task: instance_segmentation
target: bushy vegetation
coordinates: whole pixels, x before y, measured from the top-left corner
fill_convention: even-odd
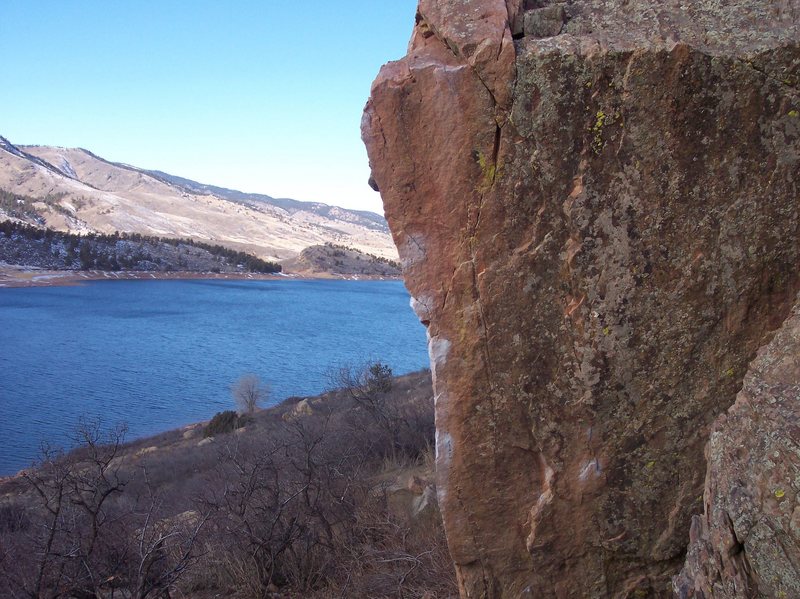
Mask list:
[[[268,597],[439,598],[456,596],[455,581],[431,487],[421,484],[408,506],[398,499],[410,494],[406,480],[430,477],[434,426],[429,373],[392,378],[387,367],[379,363],[340,371],[354,386],[304,400],[307,410],[298,411],[299,397],[254,414],[241,433],[198,442],[191,428],[123,446],[116,434],[102,441],[95,432],[83,436],[81,448],[67,455],[46,454],[39,467],[0,486],[0,594],[11,597],[165,597],[170,596],[263,598]],[[233,411],[224,420],[233,422]]]
[[[89,233],[80,235],[56,231],[13,221],[7,220],[0,223],[0,236],[14,243],[0,245],[0,258],[13,263],[51,268],[116,271],[123,270],[162,271],[181,270],[197,270],[196,263],[214,263],[216,271],[222,268],[269,274],[281,272],[281,266],[240,251],[188,239],[177,239],[148,236],[135,233],[118,233],[109,234]],[[23,248],[17,260],[34,260],[38,257],[38,263],[14,262],[11,252],[16,248]]]
[[[217,435],[229,433],[247,424],[248,420],[247,416],[240,416],[236,411],[230,410],[216,413],[204,429],[204,437],[212,437]]]
[[[6,504],[0,526],[5,532],[0,539],[0,596],[37,598],[78,597],[96,598],[114,596],[136,599],[168,596],[168,591],[200,554],[196,547],[210,514],[194,512],[168,515],[161,496],[150,483],[145,470],[138,482],[121,470],[120,459],[123,430],[117,429],[104,436],[96,425],[84,425],[77,431],[80,448],[68,456],[46,449],[37,467],[25,473],[22,478],[32,495],[31,503]]]
[[[42,226],[46,223],[43,215],[43,211],[52,210],[63,213],[66,211],[58,202],[63,198],[65,194],[49,194],[43,198],[39,199],[17,194],[1,189],[0,190],[0,212],[4,213],[10,217]],[[37,203],[43,205],[44,210],[37,207]]]

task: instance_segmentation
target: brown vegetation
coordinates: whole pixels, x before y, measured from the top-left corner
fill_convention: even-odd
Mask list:
[[[330,243],[319,245],[313,245],[305,248],[297,257],[281,262],[285,272],[297,273],[307,276],[357,277],[397,278],[401,276],[401,268],[399,263],[381,256],[363,252],[351,247]]]
[[[0,596],[41,598],[70,597],[294,597],[447,597],[455,595],[455,582],[434,499],[432,483],[433,406],[428,372],[391,379],[387,368],[375,363],[361,369],[344,369],[354,385],[313,398],[292,398],[276,408],[255,412],[242,429],[204,439],[200,425],[123,445],[122,430],[101,438],[97,427],[82,427],[80,448],[68,454],[47,452],[38,467],[0,484]]]
[[[264,384],[255,374],[248,374],[241,377],[234,385],[231,390],[235,403],[240,414],[252,414],[261,403],[267,400],[270,391],[269,386]]]

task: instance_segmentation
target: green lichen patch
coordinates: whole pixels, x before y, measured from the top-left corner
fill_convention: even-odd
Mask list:
[[[497,164],[486,157],[483,152],[477,151],[474,155],[481,172],[481,178],[477,190],[480,193],[484,193],[490,189],[499,178],[501,174]]]
[[[602,151],[605,145],[603,138],[603,130],[606,124],[608,117],[604,111],[600,110],[596,114],[596,119],[592,129],[593,136],[592,145],[592,149],[598,156]]]
[[[615,124],[621,120],[621,116],[619,112],[610,113],[601,109],[597,111],[594,117],[594,122],[590,129],[592,135],[591,148],[595,155],[601,154],[606,144],[607,135],[606,131],[608,127]]]

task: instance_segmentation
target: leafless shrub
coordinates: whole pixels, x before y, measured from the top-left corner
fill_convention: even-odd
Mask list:
[[[270,391],[269,386],[263,383],[258,376],[252,374],[248,374],[241,377],[233,386],[231,390],[235,403],[240,414],[250,414],[254,413],[259,404],[267,399]]]
[[[3,549],[1,595],[39,599],[60,597],[97,598],[117,594],[125,598],[140,599],[162,595],[176,582],[193,558],[194,543],[205,522],[205,517],[195,517],[189,527],[186,522],[170,522],[159,517],[159,499],[155,493],[136,503],[140,510],[123,510],[116,503],[130,480],[121,474],[120,452],[125,429],[118,428],[104,436],[96,423],[79,426],[77,439],[82,445],[70,454],[44,449],[40,463],[24,475],[34,501],[27,511],[31,523],[12,537],[7,535]]]
[[[120,432],[105,438],[92,428],[85,430],[78,450],[67,455],[51,451],[25,480],[28,491],[22,503],[0,503],[0,596],[44,599],[64,596],[137,598],[216,593],[221,596],[267,598],[279,588],[313,599],[336,597],[393,597],[431,599],[454,596],[456,587],[440,521],[433,515],[420,522],[399,517],[391,509],[386,483],[430,461],[433,432],[432,400],[426,376],[381,380],[382,370],[351,370],[356,386],[333,391],[310,403],[311,411],[284,419],[293,410],[291,405],[255,413],[244,434],[230,434],[200,446],[180,431],[160,436],[160,444],[150,440],[125,447]]]
[[[423,448],[433,434],[433,420],[432,403],[429,407],[402,401],[395,392],[391,369],[380,362],[369,362],[360,366],[344,366],[339,369],[335,378],[336,383],[358,408],[348,414],[352,431],[356,434],[360,431],[368,431],[373,445],[372,450],[396,460],[402,454],[413,454]],[[381,436],[375,437],[377,431]]]
[[[455,576],[440,520],[436,518],[417,523],[400,520],[390,515],[385,506],[386,497],[372,493],[358,506],[348,543],[339,548],[336,574],[328,583],[328,589],[318,597],[336,597],[405,598],[434,599],[456,596]]]

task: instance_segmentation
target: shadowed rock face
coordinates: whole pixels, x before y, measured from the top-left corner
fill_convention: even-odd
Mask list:
[[[677,596],[682,598],[735,599],[754,597],[800,598],[800,506],[800,337],[800,303],[770,344],[760,350],[745,378],[744,386],[732,408],[715,422],[707,448],[708,468],[705,493],[706,514],[694,517],[686,566],[675,584]]]
[[[362,133],[418,315],[427,326],[436,397],[438,497],[464,597],[656,597],[672,595],[671,579],[683,565],[691,516],[701,511],[709,423],[733,403],[750,359],[787,315],[800,285],[800,223],[797,175],[800,158],[800,0],[771,3],[737,2],[576,1],[569,4],[491,0],[421,0],[408,56],[381,69],[365,111]]]

